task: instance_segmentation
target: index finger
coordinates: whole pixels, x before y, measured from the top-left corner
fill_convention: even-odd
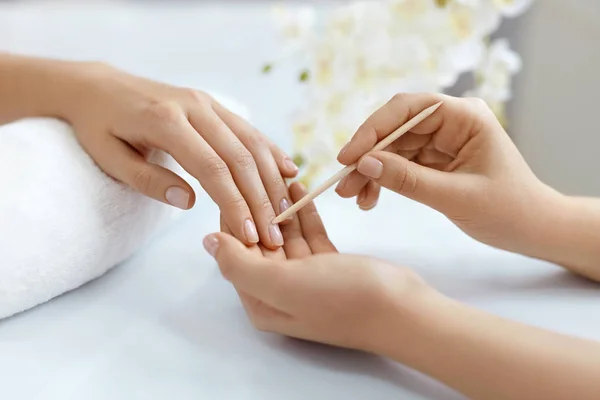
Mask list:
[[[358,161],[360,157],[372,149],[377,143],[414,117],[426,108],[444,100],[445,105],[450,99],[448,95],[433,93],[408,93],[406,94],[397,94],[383,106],[369,117],[359,128],[350,141],[339,153],[338,160],[342,165],[349,165]],[[412,132],[427,133],[435,132],[441,125],[443,121],[443,114],[436,112],[411,130]]]

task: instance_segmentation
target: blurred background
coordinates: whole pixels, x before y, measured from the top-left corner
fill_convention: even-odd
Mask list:
[[[275,1],[142,1],[56,1],[0,0],[0,50],[45,56],[87,60],[101,60],[146,77],[215,92],[234,98],[248,107],[255,125],[288,149],[292,144],[290,119],[304,94],[295,76],[297,71],[293,65],[282,65],[266,76],[260,71],[281,52],[282,42],[270,11]],[[507,107],[510,134],[534,170],[545,182],[567,193],[586,195],[600,195],[600,130],[597,124],[596,96],[600,91],[600,0],[536,0],[524,15],[503,21],[495,36],[505,37],[522,59],[522,68],[512,83],[513,95]],[[460,95],[463,79],[449,92]]]

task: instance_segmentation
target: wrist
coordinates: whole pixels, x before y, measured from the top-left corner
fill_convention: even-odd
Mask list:
[[[84,90],[81,85],[85,71],[96,65],[96,63],[75,62],[5,54],[0,56],[0,123],[31,117],[53,117],[66,120],[71,115],[70,111],[76,104],[76,94]]]
[[[409,293],[398,294],[388,299],[389,308],[386,314],[384,326],[376,328],[380,335],[377,339],[377,345],[371,350],[377,354],[411,366],[414,364],[414,359],[419,356],[427,345],[425,343],[427,335],[435,329],[442,316],[443,311],[453,302],[427,285],[423,284],[411,289]]]
[[[536,228],[537,234],[532,237],[530,255],[560,265],[594,280],[600,280],[600,202],[596,199],[574,197],[559,194],[546,204],[545,218],[540,219]]]
[[[52,95],[50,99],[53,104],[53,112],[55,116],[68,122],[74,124],[77,119],[84,111],[87,103],[86,99],[90,96],[94,89],[92,84],[110,68],[102,63],[95,62],[69,61],[60,61],[53,66],[51,79],[53,86],[51,91]]]

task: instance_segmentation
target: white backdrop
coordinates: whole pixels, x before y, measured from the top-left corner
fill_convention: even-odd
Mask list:
[[[0,323],[0,399],[161,399],[165,398],[288,399],[454,399],[462,397],[436,383],[401,366],[374,357],[289,340],[252,330],[234,293],[200,245],[203,235],[217,228],[217,208],[204,196],[187,216],[126,263],[91,284],[37,308]],[[292,78],[263,79],[257,70],[277,50],[265,9],[259,5],[199,5],[185,8],[153,4],[115,8],[82,3],[62,7],[45,3],[16,9],[0,8],[0,49],[63,57],[101,59],[140,74],[178,84],[214,90],[246,103],[257,126],[285,146],[289,138],[286,118],[298,97]],[[385,192],[376,210],[366,213],[329,192],[317,201],[334,242],[343,250],[376,255],[410,266],[444,293],[494,313],[563,332],[600,339],[600,297],[596,286],[546,263],[491,249],[469,239],[436,212]]]

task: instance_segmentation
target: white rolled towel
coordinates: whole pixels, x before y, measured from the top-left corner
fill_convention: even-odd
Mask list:
[[[23,120],[0,127],[0,318],[7,317],[45,302],[102,275],[131,256],[148,240],[180,215],[182,211],[148,198],[113,180],[103,173],[79,145],[70,126],[60,120],[44,118]],[[167,155],[159,153],[154,161],[178,173],[198,191],[200,186]],[[217,100],[234,112],[247,119],[249,115],[245,108],[234,101],[215,95]]]

